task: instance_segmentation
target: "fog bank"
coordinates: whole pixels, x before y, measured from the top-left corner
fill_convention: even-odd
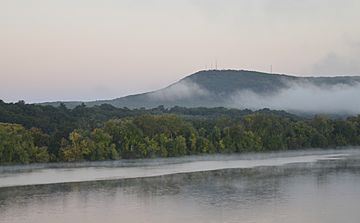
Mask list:
[[[251,91],[241,91],[237,92],[230,97],[227,103],[228,107],[255,109],[260,109],[265,108],[281,110],[321,113],[337,113],[356,114],[360,113],[360,83],[352,86],[346,85],[334,85],[318,86],[308,83],[294,83],[289,85],[289,87],[278,92],[272,95],[261,95]]]
[[[183,99],[185,99],[198,96],[204,96],[208,94],[207,90],[202,88],[197,84],[193,82],[187,80],[183,80],[179,82],[161,90],[154,92],[149,93],[149,98],[154,100],[167,101]]]

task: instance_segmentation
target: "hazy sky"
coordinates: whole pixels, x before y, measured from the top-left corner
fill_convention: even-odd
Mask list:
[[[22,99],[28,102],[64,100],[88,100],[113,98],[129,94],[158,89],[196,71],[214,66],[216,59],[220,68],[245,69],[267,71],[272,63],[274,72],[302,75],[341,75],[360,74],[360,0],[202,0],[0,0],[0,99],[7,101],[16,101]]]

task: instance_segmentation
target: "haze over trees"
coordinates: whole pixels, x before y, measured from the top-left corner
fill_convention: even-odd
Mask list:
[[[116,108],[110,105],[105,105],[90,107],[82,105],[69,109],[62,105],[56,107],[21,103],[5,103],[0,100],[0,164],[72,161],[80,161],[111,160],[135,158],[170,157],[197,154],[254,152],[268,151],[291,150],[309,148],[332,148],[338,146],[360,145],[360,116],[344,118],[329,118],[325,116],[303,117],[296,116],[282,111],[272,111],[267,109],[256,111],[219,108],[188,108],[176,107],[168,109],[161,106],[153,109],[138,109]]]
[[[301,113],[305,112],[314,114],[318,113],[339,114],[360,114],[360,102],[354,101],[350,99],[353,95],[360,95],[360,76],[320,77],[304,77],[265,73],[253,71],[239,70],[208,70],[198,72],[188,76],[177,82],[165,88],[151,92],[123,97],[111,100],[86,102],[85,104],[89,107],[106,103],[118,107],[140,108],[142,107],[151,108],[163,105],[166,107],[180,106],[185,107],[222,107],[243,109],[247,108],[254,109],[270,108],[277,110],[284,110],[292,112]],[[65,105],[71,109],[83,102],[66,102]],[[52,102],[44,104],[59,106],[60,102]]]

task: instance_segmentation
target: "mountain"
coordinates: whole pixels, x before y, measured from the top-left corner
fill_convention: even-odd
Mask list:
[[[186,77],[179,81],[165,88],[151,92],[123,97],[111,100],[103,100],[99,101],[85,102],[86,106],[93,106],[103,104],[110,104],[117,107],[139,108],[144,107],[148,108],[155,107],[162,105],[166,107],[180,106],[187,107],[217,107],[221,106],[226,107],[257,108],[270,107],[279,103],[279,101],[287,101],[287,100],[303,102],[320,95],[327,95],[331,96],[335,92],[340,92],[351,89],[359,90],[360,82],[360,76],[320,77],[302,77],[278,74],[272,74],[252,71],[240,70],[208,70],[198,72]],[[296,106],[293,108],[282,107],[281,103],[274,109],[297,110]],[[83,102],[66,102],[65,105],[69,107],[73,107]],[[59,105],[60,101],[46,104]],[[307,95],[307,98],[301,99],[301,95]],[[286,99],[289,95],[293,95],[293,98]],[[272,101],[273,104],[267,104]],[[298,99],[296,93],[300,97]]]

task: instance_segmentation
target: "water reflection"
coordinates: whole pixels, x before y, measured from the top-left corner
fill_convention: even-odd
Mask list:
[[[345,159],[335,160],[322,160],[314,163],[290,164],[282,166],[247,168],[249,169],[231,169],[169,175],[156,177],[103,181],[27,186],[0,188],[0,222],[8,223],[19,222],[156,222],[286,222],[342,222],[357,223],[360,218],[360,214],[358,208],[360,204],[360,161],[356,156]]]

